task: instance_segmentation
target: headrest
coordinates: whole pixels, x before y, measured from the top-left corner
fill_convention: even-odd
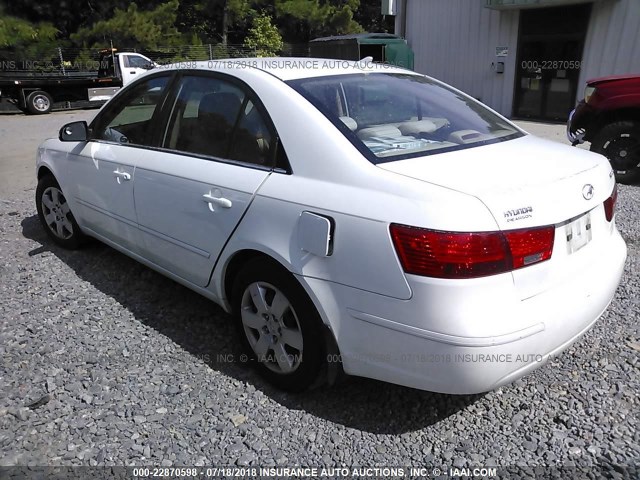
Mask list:
[[[200,101],[198,109],[198,118],[202,118],[204,116],[217,115],[221,117],[230,125],[234,125],[241,105],[240,99],[235,94],[228,92],[217,92],[204,95]]]

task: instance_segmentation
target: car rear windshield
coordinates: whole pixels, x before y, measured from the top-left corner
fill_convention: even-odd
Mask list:
[[[517,128],[473,99],[429,78],[413,74],[363,73],[291,80],[287,83],[301,94],[325,115],[373,164],[463,149],[512,139],[523,135]]]

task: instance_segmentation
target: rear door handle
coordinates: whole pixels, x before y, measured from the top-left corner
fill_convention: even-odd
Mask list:
[[[232,203],[229,199],[221,197],[215,197],[210,193],[203,195],[203,200],[209,204],[209,208],[213,213],[214,209],[213,206],[215,205],[219,206],[223,208],[232,208]]]
[[[127,181],[131,180],[131,175],[127,172],[119,171],[121,170],[117,169],[113,172],[115,176],[118,183],[121,185],[122,181]]]

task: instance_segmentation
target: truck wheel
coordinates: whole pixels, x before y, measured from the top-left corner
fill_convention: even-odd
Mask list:
[[[52,107],[53,101],[52,97],[48,93],[44,91],[34,91],[28,95],[26,100],[27,106],[28,111],[33,114],[44,114],[49,113]]]
[[[603,127],[593,140],[591,144],[590,150],[603,155],[608,158],[614,171],[616,179],[619,183],[628,184],[633,183],[640,180],[640,123],[629,121],[620,121],[609,124]]]

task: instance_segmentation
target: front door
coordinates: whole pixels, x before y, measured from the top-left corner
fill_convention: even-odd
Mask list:
[[[169,80],[169,74],[155,77],[139,84],[115,98],[96,118],[92,125],[91,141],[78,145],[73,153],[68,156],[68,167],[71,178],[70,187],[75,199],[79,206],[82,225],[132,251],[136,251],[139,240],[134,200],[135,167],[137,161],[150,153],[144,147],[151,144],[151,122],[162,98]]]
[[[273,129],[268,127],[261,108],[245,89],[218,75],[213,76],[192,74],[183,76],[178,85],[161,150],[139,159],[136,168],[135,202],[144,249],[143,255],[152,262],[195,285],[206,286],[219,255],[262,184],[271,173],[274,155]]]
[[[584,42],[590,15],[591,4],[566,7],[560,7],[524,10],[520,14],[520,27],[515,89],[514,117],[566,121],[569,113],[575,104],[581,65]]]
[[[122,54],[122,74],[123,86],[134,80],[141,75],[152,68],[153,68],[153,65],[148,58],[138,54],[132,53],[128,54]]]

